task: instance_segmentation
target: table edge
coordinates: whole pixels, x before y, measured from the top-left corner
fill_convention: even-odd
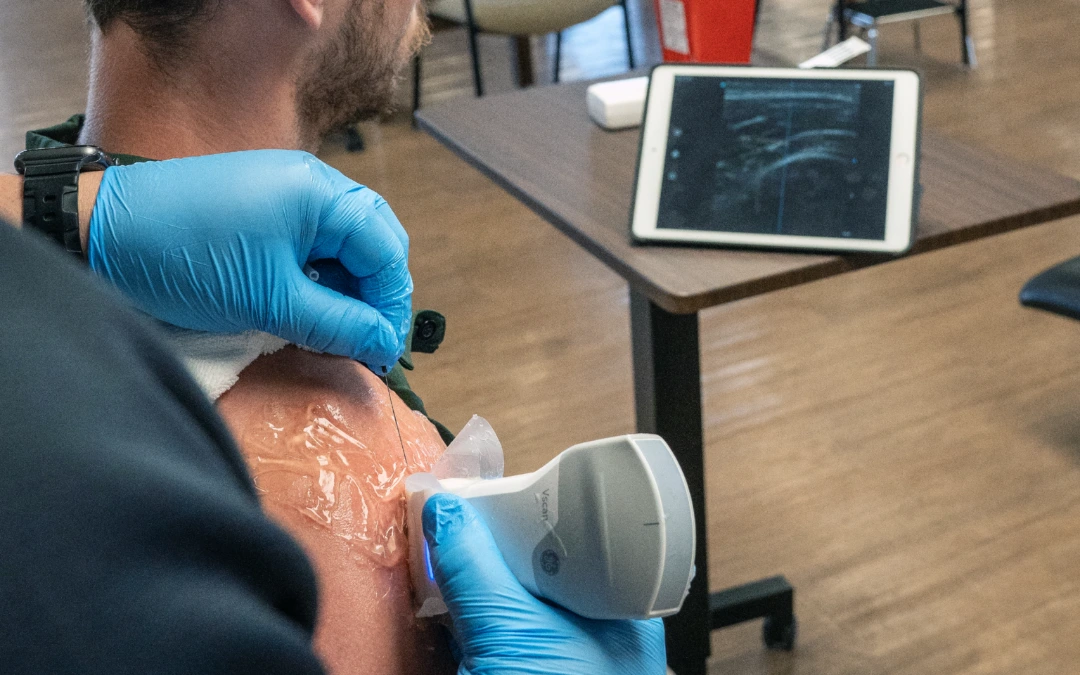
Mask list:
[[[502,174],[488,167],[476,154],[444,132],[420,110],[414,114],[417,126],[591,254],[625,280],[631,287],[647,296],[655,304],[672,314],[692,314],[719,305],[804,284],[883,263],[902,260],[937,250],[1080,214],[1080,194],[1074,202],[1064,202],[1031,211],[1022,215],[1002,218],[958,231],[950,231],[918,240],[912,249],[902,256],[888,256],[857,254],[828,256],[819,263],[715,290],[686,295],[673,294],[653,283],[602,246],[597,244]],[[941,132],[927,128],[926,133],[952,138]],[[627,231],[627,243],[633,244]]]

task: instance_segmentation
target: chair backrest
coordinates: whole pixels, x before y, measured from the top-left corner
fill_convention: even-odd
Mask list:
[[[471,0],[475,27],[484,32],[512,35],[539,35],[558,32],[594,17],[620,1],[618,0]],[[466,24],[465,0],[432,0],[428,6],[428,11],[432,16],[462,24]]]

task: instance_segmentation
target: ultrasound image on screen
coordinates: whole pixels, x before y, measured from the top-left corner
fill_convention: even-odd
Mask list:
[[[658,219],[658,228],[777,234],[884,240],[893,98],[892,81],[804,80],[779,80],[676,76]]]

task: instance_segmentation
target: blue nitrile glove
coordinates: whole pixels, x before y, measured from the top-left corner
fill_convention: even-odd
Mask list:
[[[506,564],[489,531],[473,507],[464,499],[444,492],[429,498],[422,512],[423,531],[429,544],[433,572],[452,619],[452,631],[462,656],[458,675],[503,675],[510,673],[565,675],[663,675],[666,671],[663,621],[598,621],[585,618],[538,600],[523,588]]]
[[[411,320],[412,280],[407,266],[408,238],[394,214],[380,195],[356,183],[309,154],[296,151],[264,150],[198,157],[109,168],[104,175],[91,219],[87,255],[91,268],[131,298],[140,309],[163,321],[185,328],[215,332],[264,331],[317,350],[351,357],[376,368],[391,367],[403,352]],[[309,260],[338,260],[346,278],[332,290],[311,281],[301,270]]]

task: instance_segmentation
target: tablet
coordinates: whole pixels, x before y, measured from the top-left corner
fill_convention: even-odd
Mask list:
[[[918,149],[921,96],[919,75],[913,71],[853,69],[816,70],[665,64],[652,70],[642,131],[631,223],[632,238],[637,242],[687,243],[825,251],[903,253],[912,244],[918,197]]]

